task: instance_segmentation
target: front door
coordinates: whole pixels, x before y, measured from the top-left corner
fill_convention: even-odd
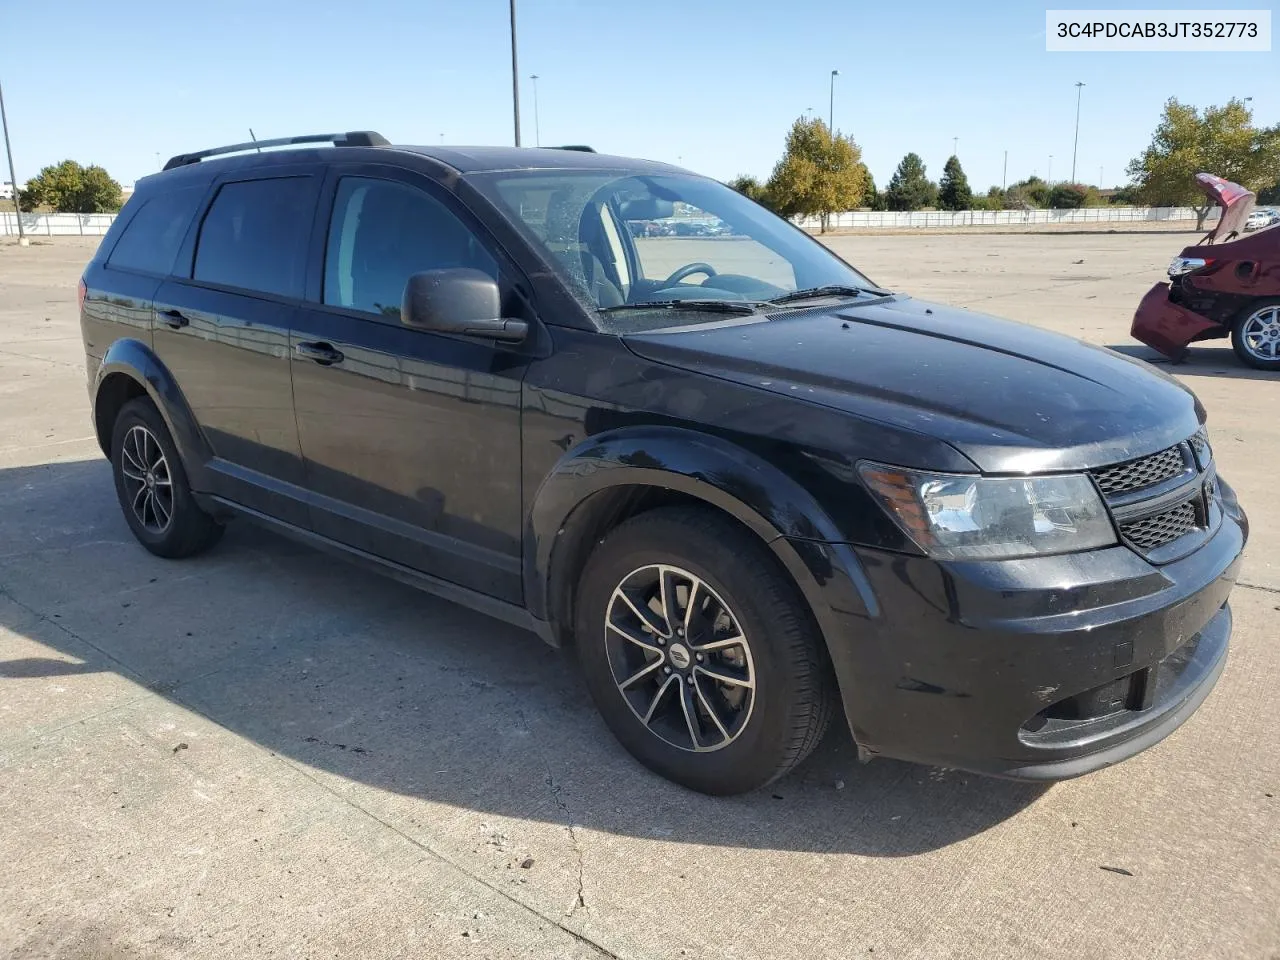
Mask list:
[[[154,296],[154,351],[179,385],[212,451],[213,459],[199,471],[202,490],[303,527],[310,525],[290,380],[288,337],[304,288],[307,248],[321,176],[299,171],[299,175],[227,180],[218,187],[177,277],[164,282]]]
[[[501,264],[485,234],[442,188],[424,178],[353,165],[334,169],[325,188],[326,231],[318,225],[313,249],[324,240],[322,283],[310,292],[318,302],[300,310],[291,339],[294,401],[315,532],[352,547],[509,602],[521,602],[520,388],[529,357],[519,348],[415,330],[400,324],[400,301],[409,275],[425,270],[466,265],[498,277],[512,316],[521,316],[523,300],[511,292],[511,268]]]

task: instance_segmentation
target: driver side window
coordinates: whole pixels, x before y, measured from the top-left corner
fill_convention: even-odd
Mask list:
[[[498,280],[497,262],[474,235],[449,209],[423,191],[395,181],[345,176],[339,182],[328,235],[322,302],[373,314],[398,323],[402,296],[409,276],[422,271],[456,267],[477,268]]]

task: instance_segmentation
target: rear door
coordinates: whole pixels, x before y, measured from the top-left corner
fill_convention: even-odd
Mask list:
[[[510,602],[521,601],[521,503],[520,386],[530,358],[528,349],[410,329],[400,323],[400,302],[407,278],[415,272],[446,267],[472,266],[498,278],[504,292],[504,316],[534,320],[525,300],[516,290],[515,272],[489,238],[447,191],[426,177],[380,165],[339,165],[331,172],[322,203],[328,223],[317,225],[313,246],[325,264],[296,323],[292,358],[295,405],[316,532],[363,551]]]
[[[289,334],[305,284],[306,253],[321,177],[315,165],[278,168],[257,176],[229,175],[216,184],[212,197],[175,273],[155,294],[154,350],[179,385],[214,455],[205,472],[209,492],[292,524],[308,527],[310,516],[302,493],[303,471],[290,383]]]

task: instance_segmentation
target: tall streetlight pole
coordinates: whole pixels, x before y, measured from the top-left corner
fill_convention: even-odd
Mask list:
[[[953,137],[953,156],[958,155],[958,137]]]
[[[530,76],[533,86],[533,94],[535,113],[535,145],[540,147],[540,125],[538,101],[538,89],[537,82],[540,76],[535,74]]]
[[[1008,151],[1004,150],[1004,158],[1002,172],[1002,193],[1007,187],[1007,159]]]
[[[831,70],[829,108],[829,129],[834,136],[834,86],[835,78],[840,75],[837,69]]]
[[[4,106],[2,87],[0,87],[0,124],[3,128],[5,146],[13,192],[13,200],[17,222],[19,241],[20,246],[26,246],[27,242],[21,218],[21,212],[19,204],[19,187],[14,168],[7,122],[7,117]]]
[[[1052,163],[1053,155],[1049,155],[1048,161],[1047,183],[1052,185]]]
[[[511,44],[513,98],[514,142],[515,147],[521,147],[519,93],[519,81],[517,51],[516,8],[516,0],[509,0],[510,14]]]
[[[1078,91],[1077,108],[1075,131],[1075,137],[1073,147],[1073,157],[1071,182],[1076,183],[1076,153],[1078,146],[1078,142],[1080,111],[1082,89],[1085,83],[1078,81],[1075,85]]]

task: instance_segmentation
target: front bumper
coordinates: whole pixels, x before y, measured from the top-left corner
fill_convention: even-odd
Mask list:
[[[1174,360],[1180,359],[1191,342],[1223,335],[1224,329],[1220,324],[1169,300],[1170,283],[1160,281],[1142,299],[1135,313],[1131,328],[1131,336]]]
[[[1180,725],[1210,693],[1226,662],[1231,625],[1228,601],[1247,536],[1247,522],[1231,495],[1221,526],[1199,549],[1177,561],[1157,568],[1124,546],[1083,554],[1000,562],[948,563],[861,548],[854,549],[876,603],[871,614],[844,614],[843,636],[829,643],[853,737],[867,753],[1025,780],[1063,780],[1114,764],[1157,743]]]

